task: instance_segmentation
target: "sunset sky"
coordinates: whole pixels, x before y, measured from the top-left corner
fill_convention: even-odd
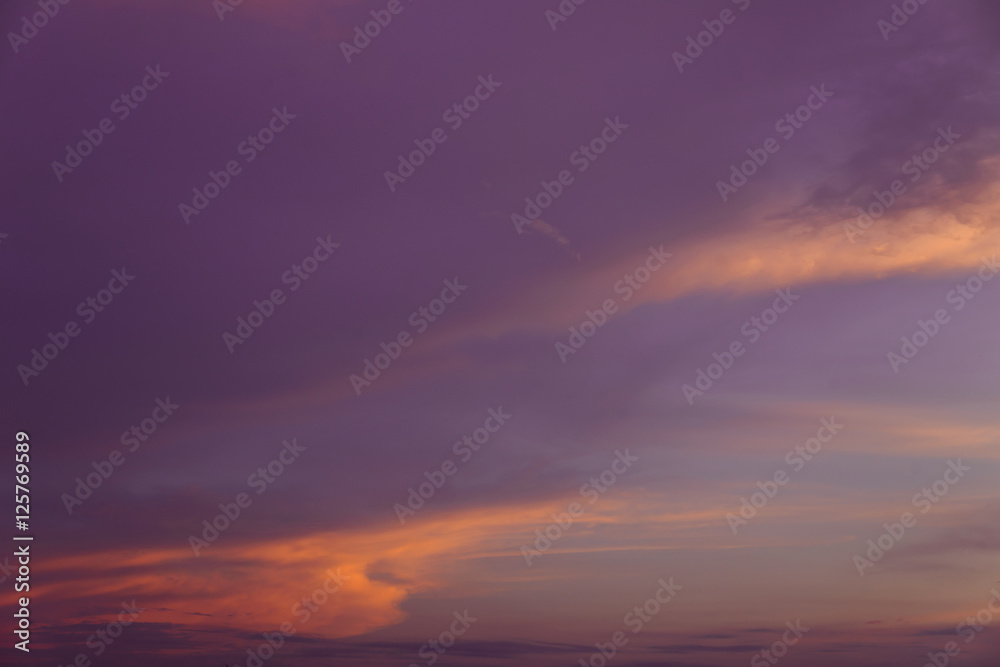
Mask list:
[[[995,667],[1000,653],[1000,350],[1000,38],[1000,6],[990,0],[870,1],[432,0],[80,0],[32,23],[46,2],[14,0],[0,7],[1,198],[5,442],[31,435],[31,654],[14,650],[8,611],[0,663],[140,667],[573,666],[614,667],[921,666],[954,641],[960,667]],[[12,548],[0,550],[3,609],[14,606]],[[98,639],[126,604],[142,609],[111,644]],[[3,469],[5,494],[13,495],[13,465]]]

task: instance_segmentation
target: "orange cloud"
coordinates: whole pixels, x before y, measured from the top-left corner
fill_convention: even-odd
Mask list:
[[[97,552],[45,561],[46,580],[32,586],[33,599],[58,603],[63,612],[60,623],[101,620],[94,616],[95,600],[108,604],[108,614],[117,613],[117,601],[137,601],[143,622],[177,623],[187,627],[226,627],[256,633],[276,631],[282,623],[291,622],[299,633],[335,638],[354,636],[401,622],[407,617],[399,605],[411,595],[443,589],[454,582],[456,569],[462,563],[482,559],[506,558],[512,562],[510,581],[523,581],[532,574],[521,560],[520,545],[534,540],[533,530],[551,524],[551,512],[564,511],[570,499],[559,498],[538,503],[477,508],[450,513],[412,517],[403,527],[393,522],[374,528],[325,532],[289,539],[242,543],[225,534],[196,558],[186,544],[175,548],[126,553]],[[626,525],[635,518],[626,499],[603,499],[574,524],[564,553],[579,552],[597,529],[618,524]],[[659,509],[656,517],[645,513],[643,521],[699,527],[720,515],[709,511],[668,514]],[[300,601],[323,587],[324,581],[339,572],[343,585],[305,621]],[[463,595],[474,595],[499,582],[462,580]]]
[[[438,345],[472,336],[496,336],[519,329],[559,330],[580,322],[586,309],[594,309],[607,298],[614,298],[623,311],[646,303],[669,301],[700,292],[727,292],[737,295],[826,282],[877,280],[900,274],[940,275],[977,268],[984,256],[991,257],[1000,247],[1000,183],[976,193],[942,193],[939,204],[927,204],[906,210],[891,211],[851,244],[843,226],[855,221],[807,211],[731,232],[663,246],[674,255],[627,303],[614,290],[615,283],[644,263],[649,252],[646,248],[615,258],[581,276],[571,268],[516,292],[514,297],[485,319],[464,322],[439,335]],[[1000,161],[987,165],[993,171],[1000,172]]]

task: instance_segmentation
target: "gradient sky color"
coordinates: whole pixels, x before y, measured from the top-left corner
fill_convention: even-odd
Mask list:
[[[1000,438],[997,333],[1000,280],[991,282],[1000,241],[1000,6],[988,0],[929,0],[909,16],[887,1],[726,0],[585,2],[559,22],[557,0],[402,1],[388,24],[347,62],[342,45],[391,2],[331,0],[247,0],[220,16],[211,0],[98,0],[65,4],[27,41],[0,45],[2,234],[5,441],[26,430],[32,442],[32,652],[3,647],[3,664],[69,665],[82,652],[98,666],[239,665],[286,621],[296,626],[267,667],[427,665],[420,648],[466,610],[477,620],[434,664],[477,667],[578,665],[620,630],[629,638],[609,667],[747,665],[797,621],[810,629],[780,660],[790,667],[920,665],[955,640],[961,667],[997,666],[1000,617],[966,641],[959,624],[1000,596]],[[242,492],[253,502],[197,556],[188,540]],[[855,558],[908,510],[916,524],[861,576]],[[87,641],[132,600],[145,611],[99,657]],[[585,511],[529,566],[522,550],[576,501]],[[70,513],[64,498],[116,449],[125,461]],[[395,508],[447,461],[456,471],[403,523]],[[635,634],[625,620],[670,578],[683,588]],[[52,168],[105,117],[115,128],[68,174]],[[781,470],[787,482],[735,533],[727,519]],[[18,371],[72,320],[80,331],[36,376]],[[131,452],[120,438],[167,399],[180,406]],[[237,345],[224,337],[278,288],[284,300]],[[433,154],[391,189],[385,176],[439,128]],[[197,216],[182,210],[231,160],[239,170]],[[303,621],[294,606],[339,569],[344,584]],[[351,381],[402,333],[411,340],[369,385]],[[123,119],[114,102],[158,68],[166,75]],[[136,276],[100,313],[78,307],[107,287],[115,270]],[[38,4],[17,0],[0,7],[2,32],[20,32]],[[293,440],[304,449],[267,484],[248,480]],[[511,415],[476,451],[455,445],[487,424],[491,409]],[[432,320],[424,313],[450,281],[467,287]],[[545,188],[559,194],[527,225],[515,219]],[[285,125],[261,151],[244,145],[277,115]],[[863,231],[857,211],[887,198],[899,180],[892,204]],[[934,332],[910,359],[893,362],[923,323]],[[593,160],[580,150],[603,132],[615,138]],[[946,477],[946,493],[922,504],[913,498]],[[481,95],[457,128],[450,107]],[[807,462],[800,453],[819,430],[826,442]],[[600,480],[625,450],[638,461]],[[831,438],[821,419],[844,425]],[[7,575],[2,602],[15,604]],[[721,197],[719,181],[740,185]]]

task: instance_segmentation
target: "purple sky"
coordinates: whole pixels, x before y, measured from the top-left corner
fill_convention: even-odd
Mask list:
[[[210,0],[96,1],[66,4],[28,39],[7,36],[0,59],[3,177],[2,255],[7,438],[26,430],[32,444],[32,652],[2,648],[5,663],[67,665],[83,652],[97,665],[238,665],[286,620],[296,628],[266,665],[426,665],[420,648],[466,610],[477,619],[436,665],[577,665],[621,629],[629,640],[608,663],[613,667],[746,665],[797,620],[811,629],[780,659],[786,665],[919,665],[956,640],[964,667],[994,666],[1000,645],[994,620],[968,643],[956,626],[985,606],[998,579],[997,305],[998,201],[1000,8],[986,0],[930,0],[892,31],[892,2],[757,0],[586,2],[552,29],[559,2],[246,0],[220,17]],[[251,502],[219,537],[195,555],[189,538],[243,492]],[[916,524],[860,577],[856,558],[907,510]],[[86,642],[131,600],[145,610],[100,657]],[[624,619],[671,577],[683,588],[635,633]],[[305,622],[291,608],[339,568],[347,579]],[[124,461],[81,504],[68,501],[78,483],[118,449]],[[734,533],[729,516],[783,470],[787,481]],[[392,20],[348,63],[342,48],[374,13]],[[39,5],[16,0],[0,8],[4,33],[19,34]],[[584,509],[543,553],[526,550],[575,501]],[[80,329],[45,367],[31,373],[32,356],[73,321]],[[225,338],[277,289],[280,301],[242,343]],[[399,505],[445,466],[444,482],[401,523]],[[421,144],[435,150],[401,182],[385,176]],[[70,171],[54,165],[89,134],[102,140]],[[226,186],[195,216],[189,212],[212,172]],[[131,451],[121,435],[156,415],[156,431]],[[857,209],[891,198],[888,210],[861,229]],[[722,31],[678,70],[689,39]],[[933,334],[909,359],[902,340],[922,330]],[[398,358],[364,378],[402,335]],[[827,442],[807,462],[801,452],[818,431]],[[525,208],[547,190],[558,195],[537,214]],[[913,499],[942,478],[935,501]],[[146,81],[138,103],[119,99]],[[153,408],[166,399],[179,406],[168,416]],[[637,461],[612,467],[626,449]],[[844,428],[820,431],[823,418]]]

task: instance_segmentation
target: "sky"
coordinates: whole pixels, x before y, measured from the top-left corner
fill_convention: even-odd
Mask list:
[[[998,348],[1000,222],[1000,8],[987,0],[795,2],[788,0],[623,1],[185,0],[9,1],[0,8],[1,271],[4,441],[29,443],[30,493],[30,546],[30,591],[15,592],[18,541],[0,551],[6,665],[362,667],[391,665],[685,667],[953,664],[992,667],[1000,650]],[[30,596],[30,651],[17,650],[11,615]],[[13,461],[2,486],[14,493]]]

